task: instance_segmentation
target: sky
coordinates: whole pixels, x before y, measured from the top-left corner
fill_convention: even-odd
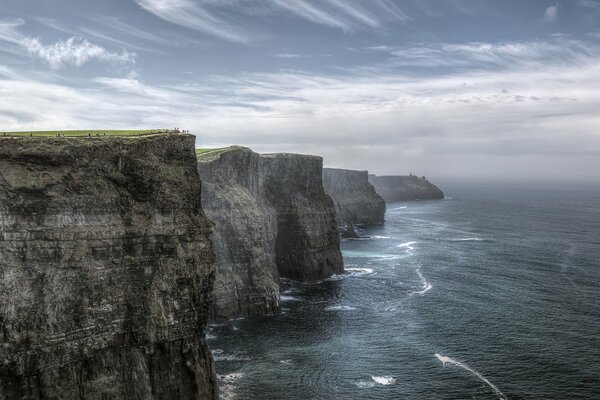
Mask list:
[[[326,166],[365,170],[380,174],[414,174],[437,178],[600,182],[600,0],[275,0],[0,0],[0,131],[71,129],[143,129],[179,127],[197,135],[196,147],[218,147],[234,144],[248,146],[259,152],[295,152],[322,155]]]

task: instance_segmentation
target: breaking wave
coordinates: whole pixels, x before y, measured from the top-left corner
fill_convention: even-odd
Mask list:
[[[436,352],[435,356],[438,360],[442,362],[443,366],[447,366],[445,365],[448,364],[456,366],[469,372],[474,375],[483,382],[487,384],[501,400],[507,400],[507,397],[493,384],[486,378],[478,372],[472,369],[466,365],[449,357],[441,355]]]
[[[330,306],[325,308],[326,311],[349,311],[356,310],[356,308],[351,306],[345,305],[339,305],[337,306]]]
[[[281,295],[280,297],[280,301],[283,302],[292,302],[303,301],[300,299],[292,296],[286,295]]]
[[[371,376],[372,380],[381,385],[392,385],[396,383],[396,379],[392,377],[388,376]]]

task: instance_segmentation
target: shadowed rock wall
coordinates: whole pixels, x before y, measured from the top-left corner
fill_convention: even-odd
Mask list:
[[[323,168],[323,184],[325,191],[332,199],[334,203],[336,211],[338,224],[341,225],[350,223],[368,225],[379,225],[384,223],[386,207],[384,199],[377,194],[373,185],[368,182],[368,171],[360,171],[340,169]]]
[[[215,266],[210,240],[211,225],[202,212],[193,135],[158,135],[141,138],[36,138],[0,139],[0,399],[207,399],[216,397],[215,373],[212,358],[203,338]]]
[[[215,224],[214,244],[218,267],[211,315],[216,321],[238,316],[267,314],[279,309],[279,275],[293,279],[307,281],[319,280],[343,271],[343,264],[339,247],[339,237],[332,200],[324,193],[321,179],[322,159],[318,157],[290,154],[259,155],[246,148],[236,146],[201,154],[198,158],[198,170],[203,182],[202,203],[207,215]]]

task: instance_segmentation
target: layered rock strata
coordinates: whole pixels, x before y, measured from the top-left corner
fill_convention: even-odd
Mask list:
[[[405,176],[381,176],[369,175],[369,181],[374,187],[377,193],[387,202],[417,200],[424,200],[443,199],[445,194],[436,186],[431,183],[424,177],[418,177],[413,175]]]
[[[220,321],[237,316],[269,314],[279,309],[279,277],[276,264],[275,245],[277,230],[277,217],[274,209],[266,198],[262,179],[260,157],[249,149],[241,147],[233,147],[208,153],[198,157],[198,170],[203,183],[202,192],[202,205],[207,215],[215,224],[213,244],[217,258],[218,270],[215,281],[211,311],[211,320]]]
[[[368,182],[368,171],[360,171],[340,169],[323,168],[323,183],[325,191],[333,200],[336,210],[338,225],[350,224],[348,223],[367,225],[379,225],[384,223],[386,207],[384,199],[378,194],[372,184]]]
[[[141,138],[0,138],[0,399],[216,399],[215,373],[212,358],[203,338],[215,269],[215,261],[209,238],[212,226],[202,213],[193,135],[157,135]]]
[[[279,308],[279,276],[302,281],[316,281],[344,271],[333,203],[323,190],[321,174],[323,161],[320,157],[292,154],[278,154],[260,155],[246,148],[235,146],[198,154],[198,170],[203,182],[202,204],[209,218],[215,222],[214,245],[217,258],[218,271],[213,295],[214,300],[211,314],[216,321],[238,316],[267,314]]]

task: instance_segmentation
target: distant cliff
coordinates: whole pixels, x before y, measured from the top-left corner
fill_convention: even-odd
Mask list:
[[[381,176],[369,175],[368,180],[374,187],[377,193],[383,197],[387,202],[396,201],[421,200],[443,199],[444,195],[442,191],[423,177],[420,178],[414,175],[404,176]]]
[[[343,262],[341,254],[339,234],[333,202],[323,189],[322,176],[322,157],[293,154],[261,154],[261,166],[262,178],[267,198],[273,206],[277,214],[278,230],[276,241],[276,257],[278,269],[281,276],[300,281],[315,281],[343,272]]]
[[[350,223],[356,224],[373,225],[383,224],[385,215],[386,207],[384,199],[376,192],[374,187],[368,180],[368,172],[341,169],[323,168],[323,185],[326,193],[332,197],[336,209],[338,225]]]
[[[208,216],[215,223],[214,244],[218,266],[212,314],[214,319],[219,320],[242,315],[263,315],[279,308],[279,275],[300,281],[316,281],[344,271],[339,244],[339,235],[332,201],[324,192],[321,179],[322,159],[318,157],[293,154],[260,155],[246,148],[236,146],[198,154],[198,170],[203,182],[202,204]]]
[[[279,277],[276,264],[275,243],[277,231],[277,217],[274,209],[266,198],[259,154],[241,146],[224,149],[198,156],[198,171],[202,180],[202,205],[207,215],[215,224],[213,244],[217,258],[218,269],[213,294],[213,303],[211,307],[211,320],[220,321],[236,316],[267,314],[279,309]]]
[[[211,225],[202,212],[193,135],[157,135],[139,138],[0,138],[0,336],[2,340],[0,355],[0,399],[211,399],[216,397],[215,373],[212,358],[203,338],[215,268],[215,262],[209,238]]]

